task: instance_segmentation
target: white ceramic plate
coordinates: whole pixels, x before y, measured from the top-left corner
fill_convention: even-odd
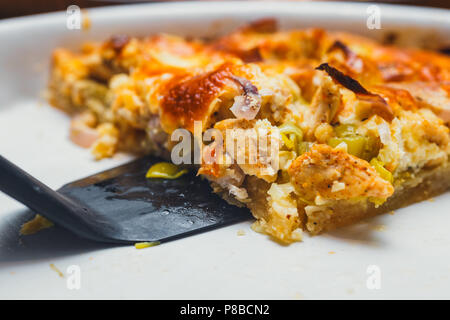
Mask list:
[[[137,250],[133,247],[110,247],[78,239],[64,230],[55,227],[27,237],[18,237],[19,225],[32,216],[24,207],[0,193],[0,298],[220,298],[274,299],[325,298],[450,298],[450,259],[448,253],[450,242],[449,194],[396,211],[394,215],[387,214],[349,228],[312,238],[306,237],[302,243],[282,246],[250,230],[250,223],[244,223],[144,250]],[[2,21],[0,25],[0,154],[8,158],[53,188],[73,180],[126,161],[130,158],[122,154],[111,160],[95,162],[86,150],[78,148],[68,140],[68,118],[39,98],[40,91],[45,88],[49,59],[52,49],[58,46],[76,48],[82,41],[96,39],[101,40],[115,33],[143,35],[155,32],[165,32],[198,36],[213,36],[231,30],[246,21],[268,16],[278,18],[284,28],[313,26],[351,31],[378,38],[390,30],[400,30],[402,41],[427,41],[433,45],[446,41],[450,30],[450,13],[444,10],[391,6],[381,6],[381,30],[371,30],[366,27],[368,4],[330,3],[272,3],[268,2],[212,3],[193,3],[137,5],[96,9],[87,11],[93,26],[88,30],[70,30],[66,28],[66,16],[64,12]],[[66,283],[72,279],[66,270],[71,265],[79,266],[81,273],[81,289],[69,290]],[[61,278],[49,265],[53,264],[65,275]],[[245,236],[237,236],[237,230],[245,230]]]

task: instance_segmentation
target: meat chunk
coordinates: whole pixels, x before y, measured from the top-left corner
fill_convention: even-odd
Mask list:
[[[321,123],[330,123],[338,111],[341,105],[341,95],[338,87],[329,76],[322,77],[320,86],[315,93],[311,103],[310,108],[305,116],[305,122],[307,129],[306,135],[311,138],[315,130]]]
[[[324,63],[315,69],[325,71],[333,80],[333,81],[353,92],[359,101],[360,106],[363,109],[367,109],[363,112],[359,112],[367,115],[365,117],[375,114],[383,118],[390,123],[393,120],[394,116],[393,110],[381,96],[368,91],[356,80],[334,68],[326,63]]]
[[[293,161],[288,171],[297,194],[303,199],[310,201],[314,201],[318,195],[325,199],[332,199],[336,200],[345,199],[353,199],[361,197],[371,197],[385,199],[393,194],[394,190],[393,186],[387,181],[381,178],[373,167],[366,161],[353,156],[342,150],[336,150],[327,145],[317,144],[312,147],[310,151],[303,154]],[[340,188],[335,188],[337,184]]]
[[[221,141],[215,141],[206,147],[203,152],[204,159],[209,157],[214,158],[210,163],[203,163],[199,173],[210,176],[219,177],[226,171],[223,170],[232,164],[236,164],[246,175],[253,175],[272,183],[276,179],[278,170],[278,152],[281,145],[281,137],[277,127],[271,126],[270,121],[263,120],[227,119],[219,122],[215,125],[214,129],[220,133]]]

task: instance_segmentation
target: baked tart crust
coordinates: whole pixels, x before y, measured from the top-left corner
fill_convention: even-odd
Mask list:
[[[119,35],[100,43],[86,43],[76,52],[60,48],[53,52],[51,73],[48,88],[48,98],[51,104],[72,115],[71,139],[82,147],[90,147],[96,159],[112,156],[118,151],[160,155],[169,159],[176,144],[172,138],[177,129],[184,129],[201,140],[210,128],[226,136],[228,132],[250,132],[243,148],[228,152],[229,142],[214,140],[202,144],[202,160],[224,148],[228,151],[208,162],[201,161],[195,165],[195,170],[211,182],[212,189],[231,203],[249,208],[257,220],[253,228],[286,243],[301,240],[302,231],[317,234],[429,198],[446,191],[450,185],[449,165],[450,139],[448,124],[450,120],[450,57],[422,49],[385,46],[368,39],[348,34],[317,29],[278,31],[274,20],[264,19],[243,27],[229,34],[214,40],[189,39],[163,34],[140,38]],[[264,155],[255,156],[249,148],[255,145],[259,152],[261,131],[270,137],[270,144],[265,146]],[[276,151],[278,165],[266,162],[268,149]]]

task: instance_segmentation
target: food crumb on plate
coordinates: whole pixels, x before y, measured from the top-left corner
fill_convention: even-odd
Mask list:
[[[383,231],[386,231],[386,227],[383,225],[376,225],[371,228],[376,231],[381,231],[379,232]]]
[[[299,300],[304,299],[304,296],[300,293],[296,292],[298,293],[295,293],[295,295],[294,299]]]
[[[81,11],[82,15],[82,30],[86,30],[84,31],[90,30],[92,23],[90,18],[86,9],[85,9]]]
[[[49,220],[42,216],[38,214],[36,214],[34,218],[31,220],[23,224],[20,230],[20,234],[23,235],[30,235],[38,232],[42,230],[53,226],[53,223]]]
[[[138,242],[140,243],[135,243],[135,248],[138,249],[142,249],[150,247],[156,246],[160,244],[159,242]]]
[[[244,230],[241,229],[237,231],[237,235],[240,236],[244,236],[246,234]]]
[[[337,252],[331,251],[327,252],[330,254],[335,254]]]
[[[49,265],[51,269],[57,273],[61,278],[64,278],[64,274],[53,264],[51,264]]]

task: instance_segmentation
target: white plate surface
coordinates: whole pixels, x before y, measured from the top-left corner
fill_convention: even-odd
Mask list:
[[[449,256],[450,238],[450,197],[448,193],[430,201],[426,201],[335,232],[312,238],[306,236],[303,243],[282,246],[250,230],[250,223],[243,223],[148,249],[137,250],[133,247],[110,247],[78,239],[60,228],[52,228],[31,236],[18,237],[19,225],[32,216],[23,206],[0,193],[0,298],[138,298],[164,299],[169,298],[303,299],[316,298],[450,298],[450,260]],[[70,181],[129,160],[128,155],[119,155],[113,159],[95,162],[86,150],[78,148],[68,140],[69,119],[65,115],[50,107],[38,95],[45,86],[50,52],[57,46],[76,48],[82,41],[105,38],[115,33],[142,35],[154,32],[168,32],[186,35],[209,36],[223,33],[247,21],[269,16],[279,18],[283,28],[316,26],[332,29],[347,30],[378,38],[389,30],[416,30],[407,37],[417,39],[425,34],[427,38],[444,42],[450,31],[449,11],[408,7],[380,6],[382,30],[366,29],[367,5],[327,3],[205,3],[201,2],[131,6],[88,10],[92,25],[89,31],[67,30],[65,12],[0,21],[0,102],[0,153],[55,189]],[[81,271],[81,289],[69,290],[66,282],[71,279],[66,269],[73,264],[79,266]],[[379,273],[381,287],[376,290],[366,284]],[[54,264],[65,275],[61,278],[49,265]],[[237,230],[245,230],[245,236],[237,236]]]

